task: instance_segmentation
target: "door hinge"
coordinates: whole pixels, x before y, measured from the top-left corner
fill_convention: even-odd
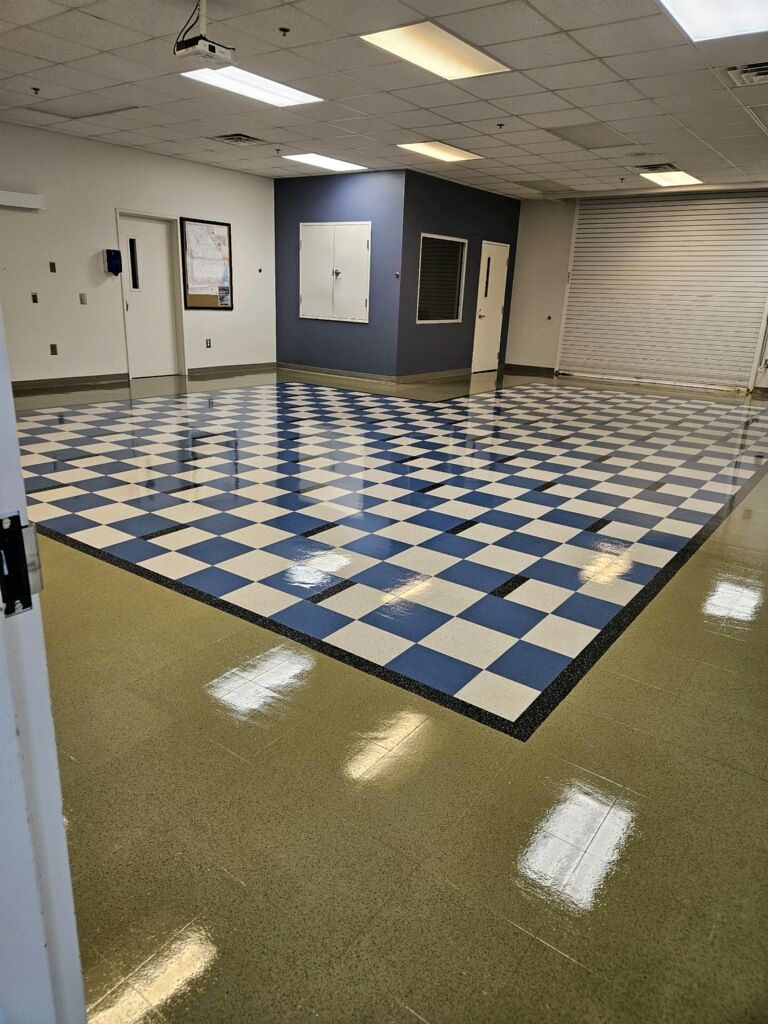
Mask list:
[[[9,617],[32,608],[32,595],[40,592],[42,588],[42,578],[36,530],[33,524],[22,525],[19,512],[0,517],[0,597],[2,601],[4,616]]]
[[[370,240],[366,240],[366,248],[368,252],[370,249]]]
[[[367,310],[368,306],[368,300],[366,297],[364,301],[365,303],[365,307]]]

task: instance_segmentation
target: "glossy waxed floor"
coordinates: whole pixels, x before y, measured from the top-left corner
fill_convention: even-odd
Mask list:
[[[79,929],[91,1020],[104,1024],[135,1022],[507,1022],[685,1022],[741,1024],[766,1020],[765,858],[768,833],[766,750],[768,631],[768,482],[764,479],[636,620],[527,743],[522,743],[251,625],[58,544],[43,540],[44,614]]]

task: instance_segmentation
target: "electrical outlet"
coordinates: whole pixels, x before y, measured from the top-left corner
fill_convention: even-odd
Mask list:
[[[37,292],[32,292],[31,295],[31,300],[33,304],[38,304],[39,302],[39,297]]]
[[[79,293],[79,301],[81,305],[86,305],[87,303],[87,294],[85,293]]]
[[[57,344],[50,344],[50,353],[53,357],[54,356],[58,355],[58,348]]]
[[[212,341],[210,338],[206,338],[205,341],[205,345],[206,349],[210,349],[212,346]]]

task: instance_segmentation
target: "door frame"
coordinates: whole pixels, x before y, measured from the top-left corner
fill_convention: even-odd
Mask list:
[[[477,371],[473,369],[478,316],[478,311],[481,300],[482,254],[484,245],[492,245],[506,250],[506,256],[504,296],[499,332],[499,346],[497,351],[496,368],[497,373],[501,363],[502,341],[504,318],[507,308],[507,294],[509,283],[509,261],[511,253],[511,244],[504,242],[500,242],[490,239],[483,239],[481,242],[477,292],[473,332],[472,357],[470,369],[471,373],[478,372],[492,372],[491,370],[483,371]]]
[[[115,208],[118,247],[122,253],[121,217],[128,217],[165,223],[168,236],[174,331],[174,343],[177,365],[177,376],[188,376],[186,361],[186,348],[184,330],[180,225],[178,217],[123,208]],[[128,325],[126,315],[126,303],[131,290],[126,284],[127,268],[123,267],[123,271],[120,275],[121,299],[126,369],[129,381],[139,379],[131,376],[128,337]]]

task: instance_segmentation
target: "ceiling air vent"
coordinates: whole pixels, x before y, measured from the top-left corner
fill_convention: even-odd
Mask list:
[[[641,174],[646,173],[652,173],[656,174],[661,173],[665,173],[678,171],[679,169],[676,165],[669,163],[657,163],[659,164],[637,165],[632,165],[632,169]]]
[[[265,140],[242,133],[231,133],[228,134],[212,137],[212,141],[215,141],[234,146],[250,146],[264,143]]]
[[[743,65],[730,67],[722,69],[724,73],[735,86],[748,86],[762,84],[768,84],[768,61],[753,63]]]

